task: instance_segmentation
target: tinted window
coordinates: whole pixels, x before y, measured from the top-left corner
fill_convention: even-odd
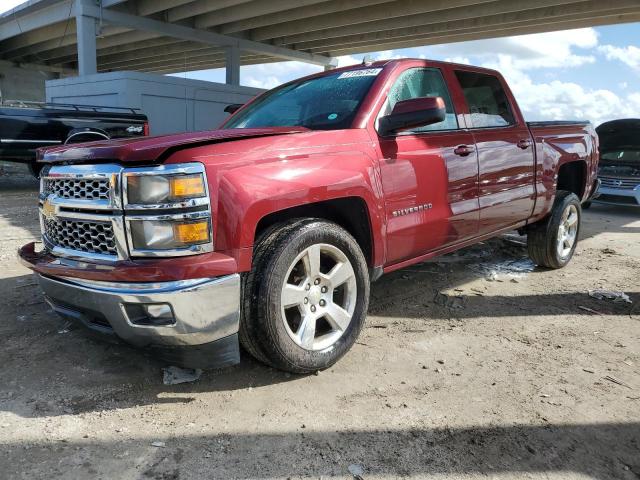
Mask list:
[[[247,128],[281,126],[302,126],[310,129],[325,130],[345,129],[350,127],[360,105],[375,79],[382,69],[377,67],[339,72],[289,84],[266,93],[229,121],[225,128]]]
[[[383,108],[380,116],[384,116],[390,114],[397,102],[414,98],[427,97],[442,97],[445,102],[446,108],[446,117],[444,121],[439,123],[417,128],[407,132],[409,133],[417,132],[458,129],[457,119],[449,93],[445,82],[440,70],[433,68],[413,68],[407,70],[400,75],[389,92],[387,102]]]
[[[515,123],[514,117],[506,94],[500,82],[497,77],[491,75],[459,71],[456,74],[465,96],[471,116],[471,120],[473,128],[478,128],[499,127],[511,125]]]

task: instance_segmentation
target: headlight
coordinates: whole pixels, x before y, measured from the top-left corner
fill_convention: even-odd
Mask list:
[[[197,174],[163,175],[131,175],[127,176],[127,200],[129,204],[170,204],[194,198],[206,197],[206,189],[203,175],[199,173]]]
[[[131,236],[134,249],[139,250],[168,250],[179,249],[195,245],[205,244],[210,242],[210,222],[208,218],[202,218],[194,220],[134,220],[130,221]]]

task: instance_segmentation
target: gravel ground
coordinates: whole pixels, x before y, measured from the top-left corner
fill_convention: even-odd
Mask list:
[[[48,310],[30,273],[15,260],[17,247],[38,237],[35,182],[17,171],[0,167],[0,339],[0,477],[4,479],[198,479],[399,478],[476,479],[640,479],[640,211],[594,205],[585,215],[581,241],[574,261],[562,271],[537,270],[528,260],[520,236],[507,236],[385,276],[373,285],[371,306],[365,330],[352,351],[333,368],[313,376],[292,376],[260,365],[245,356],[239,366],[219,371],[206,371],[197,382],[173,386],[162,385],[162,364],[126,347],[98,343],[69,328]],[[586,292],[598,288],[627,292],[634,304],[593,299]]]

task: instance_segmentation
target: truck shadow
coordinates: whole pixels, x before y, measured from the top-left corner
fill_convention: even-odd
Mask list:
[[[640,478],[639,422],[624,423],[519,425],[457,428],[373,429],[326,431],[286,431],[282,433],[237,433],[157,436],[167,446],[153,449],[148,438],[132,438],[106,441],[75,439],[56,444],[54,455],[48,442],[13,442],[5,444],[4,467],[8,477],[33,474],[32,479],[52,468],[58,471],[74,471],[78,478],[92,478],[97,471],[108,471],[109,478],[128,478],[134,457],[142,478],[224,478],[242,479],[309,478],[350,478],[348,467],[359,469],[362,475],[355,478],[423,478],[442,475],[495,477],[522,478],[590,478],[600,480]],[[87,462],[73,464],[80,450]],[[31,460],[27,464],[22,460],[26,453]]]

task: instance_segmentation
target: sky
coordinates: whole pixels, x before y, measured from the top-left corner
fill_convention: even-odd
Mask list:
[[[423,47],[368,53],[372,60],[410,57],[452,61],[498,69],[507,79],[524,113],[527,120],[587,119],[597,125],[605,121],[617,118],[640,117],[640,23],[581,29]],[[272,88],[289,80],[320,71],[322,67],[298,62],[282,62],[241,67],[241,84],[261,88]],[[185,77],[224,83],[224,68],[177,74]],[[365,54],[339,57],[339,66],[361,63]],[[20,4],[24,0],[0,0],[0,13]]]

